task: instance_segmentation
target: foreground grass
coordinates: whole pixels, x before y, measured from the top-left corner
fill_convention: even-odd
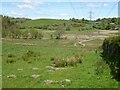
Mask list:
[[[88,43],[88,46],[84,47],[85,48],[77,46],[76,48],[73,44],[74,43],[67,40],[3,40],[3,52],[2,50],[3,56],[3,87],[6,88],[13,88],[17,87],[17,88],[21,87],[28,88],[62,88],[63,86],[66,88],[116,88],[118,87],[118,83],[113,79],[111,79],[110,70],[108,66],[102,61],[99,53],[95,53],[94,49],[98,47],[99,46],[95,45],[96,41],[92,41]],[[52,56],[53,57],[57,56],[62,57],[68,57],[76,54],[80,56],[83,56],[83,60],[81,64],[77,64],[79,65],[73,67],[71,66],[65,67],[66,69],[54,71],[52,72],[47,68],[44,67],[49,66],[54,63],[50,60]],[[32,51],[37,54],[37,60],[36,57],[30,57],[28,61],[24,61],[22,57],[27,51]],[[68,79],[72,81],[68,83],[67,82],[60,84],[62,83],[56,83],[48,84],[44,83],[44,80],[56,80],[59,82],[64,79]],[[9,59],[9,54],[11,54],[13,55],[12,59],[16,61],[13,63],[7,63],[8,57]],[[13,74],[17,76],[16,78],[7,78],[8,75],[10,75]],[[31,74],[32,76],[33,74],[40,75],[40,77],[36,78],[31,78]],[[89,43],[92,43],[94,46],[94,48],[88,49],[89,47]],[[34,45],[23,45],[23,43],[31,43]],[[102,42],[97,40],[97,44],[102,44],[100,43]],[[38,70],[32,70],[32,68],[38,68]],[[22,70],[17,70],[19,69],[24,69]],[[15,43],[20,43],[18,44]]]

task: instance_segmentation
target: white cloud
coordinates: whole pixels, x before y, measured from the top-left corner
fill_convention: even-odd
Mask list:
[[[24,0],[23,3],[24,4],[17,5],[18,8],[23,9],[34,9],[38,6],[44,3],[40,0]]]
[[[33,9],[35,8],[31,5],[27,4],[22,4],[24,5],[18,5],[17,7],[21,9]]]
[[[65,13],[61,13],[60,16],[68,16],[70,14]]]

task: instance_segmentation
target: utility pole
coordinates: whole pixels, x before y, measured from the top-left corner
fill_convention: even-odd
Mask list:
[[[92,11],[88,12],[90,13],[90,22],[92,19]]]
[[[94,28],[93,27],[92,22],[92,16],[93,12],[91,11],[88,13],[90,14],[89,18],[90,18],[89,22],[90,24],[90,29]]]

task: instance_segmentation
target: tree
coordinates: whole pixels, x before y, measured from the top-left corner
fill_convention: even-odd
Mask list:
[[[27,30],[23,32],[22,31],[22,35],[24,39],[27,39],[29,35],[28,36],[29,31]]]
[[[38,31],[33,29],[30,30],[30,35],[32,39],[36,39],[38,36]]]
[[[61,37],[64,33],[64,29],[59,27],[55,32],[55,35],[56,39],[60,39]]]
[[[38,32],[38,38],[41,39],[43,38],[43,34],[40,32]]]

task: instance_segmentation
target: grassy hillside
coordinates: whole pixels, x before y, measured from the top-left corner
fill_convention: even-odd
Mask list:
[[[35,26],[46,25],[59,24],[68,23],[70,21],[66,20],[62,20],[52,19],[39,19],[35,20],[31,20],[27,21],[26,22],[21,24],[21,25],[26,27],[31,26]]]
[[[3,39],[2,40],[2,75],[0,73],[0,80],[2,76],[3,83],[2,81],[2,84],[3,88],[116,88],[118,87],[118,83],[111,75],[109,66],[102,60],[101,53],[101,48],[100,48],[103,42],[103,41],[106,37],[113,36],[117,35],[118,31],[112,30],[102,30],[90,29],[91,26],[90,26],[88,21],[73,20],[66,20],[46,19],[28,20],[24,22],[18,22],[17,25],[20,24],[21,28],[9,27],[12,25],[16,26],[15,25],[9,22],[9,18],[5,17],[4,23],[4,27],[6,27],[3,34],[5,34]],[[57,39],[55,37],[60,34],[61,34],[61,38]],[[43,35],[42,39],[38,38],[31,38],[40,36]],[[56,36],[56,33],[57,30],[62,32],[58,32]],[[82,62],[78,62],[78,59],[82,60],[80,61]],[[68,31],[67,28],[71,28]],[[11,28],[11,31],[6,29],[10,29]],[[64,64],[64,66],[61,65]],[[19,30],[16,29],[21,29]]]

